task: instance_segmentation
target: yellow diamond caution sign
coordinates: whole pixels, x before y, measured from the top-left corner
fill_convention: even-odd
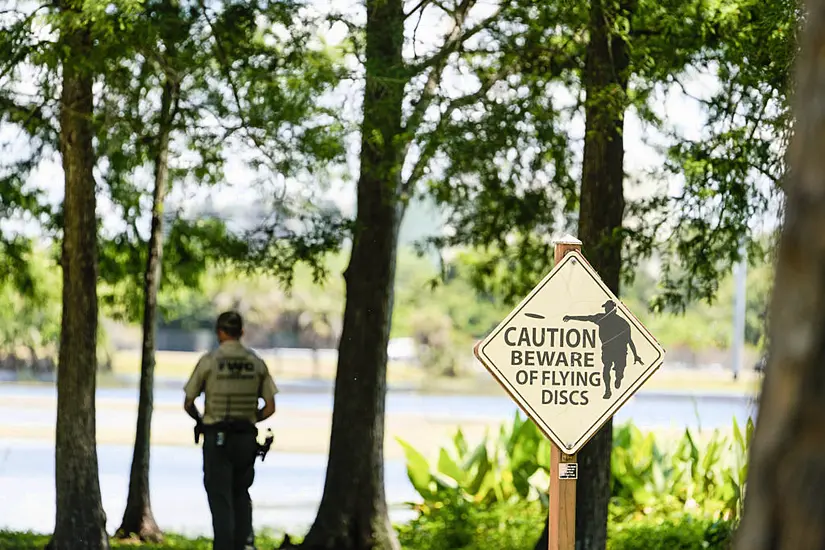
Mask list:
[[[595,271],[578,251],[570,251],[532,291],[475,349],[476,356],[524,411],[561,450],[568,454],[575,454],[661,365],[664,357],[664,350],[647,330],[608,289]]]

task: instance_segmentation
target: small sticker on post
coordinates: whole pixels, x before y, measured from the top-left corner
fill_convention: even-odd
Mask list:
[[[559,463],[559,479],[572,479],[576,481],[578,472],[578,463]]]

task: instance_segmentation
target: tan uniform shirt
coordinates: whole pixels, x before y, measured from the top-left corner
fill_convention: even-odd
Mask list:
[[[246,420],[257,424],[258,397],[271,398],[279,391],[265,363],[259,356],[236,340],[230,340],[223,343],[215,350],[206,354],[201,357],[184,389],[187,398],[194,399],[205,392],[205,408],[203,418],[204,424],[212,424],[224,420]]]

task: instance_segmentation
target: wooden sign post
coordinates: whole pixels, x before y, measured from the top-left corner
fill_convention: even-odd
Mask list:
[[[566,454],[551,440],[549,500],[549,525],[548,536],[549,550],[575,550],[576,486],[578,474],[577,454],[570,455]],[[578,239],[563,239],[555,241],[554,256],[554,264],[558,265],[567,253],[573,250],[580,252],[582,244]]]
[[[538,426],[551,442],[549,505],[549,550],[575,550],[576,485],[578,477],[577,453],[662,364],[665,352],[649,332],[611,291],[581,253],[582,241],[567,236],[555,242],[555,266],[496,328],[473,349],[476,357],[531,420]]]

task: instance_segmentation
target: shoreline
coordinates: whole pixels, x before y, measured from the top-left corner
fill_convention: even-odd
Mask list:
[[[680,373],[674,375],[657,377],[657,372],[635,395],[654,397],[717,398],[746,398],[757,399],[761,388],[761,377],[737,382],[715,380],[711,377],[702,378],[702,373]],[[474,378],[467,377],[432,381],[425,380],[415,381],[388,382],[387,393],[406,393],[430,396],[493,397],[503,395],[501,387],[492,379]],[[332,393],[334,386],[334,379],[281,376],[276,381],[281,392],[288,391],[295,394]],[[134,374],[107,374],[98,375],[97,390],[118,389],[138,389],[139,376]],[[55,387],[55,381],[46,379],[21,378],[12,380],[0,379],[0,387]],[[155,389],[181,389],[186,381],[186,377],[157,374],[155,378]]]

